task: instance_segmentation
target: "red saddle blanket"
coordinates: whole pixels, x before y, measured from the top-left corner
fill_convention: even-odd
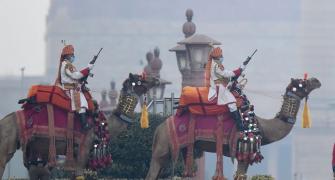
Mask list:
[[[180,148],[183,148],[190,144],[192,144],[198,141],[207,141],[216,142],[216,133],[219,127],[218,125],[219,121],[222,121],[223,137],[223,144],[229,144],[232,150],[230,153],[232,157],[235,157],[238,134],[235,125],[234,120],[230,117],[229,113],[223,114],[219,119],[217,115],[195,115],[190,113],[186,113],[181,116],[173,116],[169,117],[167,121],[169,134],[172,146],[173,158],[177,158],[179,153]]]
[[[81,125],[78,118],[74,114],[67,111],[57,106],[50,105],[43,103],[45,104],[31,105],[25,105],[24,110],[16,111],[17,121],[20,128],[20,138],[24,148],[34,137],[54,139],[54,142],[49,142],[49,149],[51,156],[49,154],[49,165],[54,165],[55,159],[56,153],[55,142],[57,140],[68,142],[73,142],[73,145],[77,145],[79,147],[78,152],[80,156],[84,149],[83,145],[86,138],[86,134],[81,132]],[[67,149],[67,154],[69,160],[73,160],[73,146],[69,146]]]
[[[71,100],[70,98],[61,87],[57,86],[41,85],[34,85],[29,89],[28,96],[29,97],[33,97],[33,95],[36,99],[37,103],[49,103],[59,107],[68,111],[72,111],[71,106]],[[88,103],[88,107],[89,111],[94,109],[94,104],[92,98],[92,97],[88,91],[84,92],[84,95]]]
[[[206,115],[214,115],[221,114],[227,112],[229,112],[227,105],[217,105],[217,98],[212,101],[208,101],[208,96],[209,88],[207,87],[193,87],[187,86],[182,89],[182,93],[180,97],[179,106],[179,107],[184,108],[182,107],[187,107],[189,111],[193,114]],[[235,97],[237,102],[237,106],[240,107],[242,103],[242,100],[237,93],[233,92],[233,94]]]

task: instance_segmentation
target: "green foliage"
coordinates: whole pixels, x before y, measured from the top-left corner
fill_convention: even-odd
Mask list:
[[[255,175],[257,176],[253,176],[251,180],[275,180],[272,176],[268,175]]]
[[[168,118],[158,115],[149,114],[150,127],[146,129],[141,129],[139,121],[140,114],[137,114],[137,117],[134,123],[130,124],[127,130],[123,132],[118,136],[110,140],[111,145],[111,149],[113,162],[111,166],[104,169],[98,170],[98,177],[108,177],[119,178],[134,179],[145,178],[150,166],[151,157],[152,149],[152,142],[155,130],[158,126]],[[168,166],[163,168],[160,174],[160,178],[171,178],[171,176],[181,176],[184,168],[183,157],[180,155],[176,164],[172,168],[172,160],[168,160],[170,161]],[[71,177],[71,173],[60,170],[54,169],[52,177],[56,178],[60,178]],[[203,154],[195,148],[194,153],[195,157],[199,157]],[[95,178],[89,178],[92,176],[86,174],[86,179],[97,179]],[[196,164],[194,164],[193,168],[195,172],[197,170]]]
[[[150,127],[146,129],[141,129],[138,117],[133,124],[129,125],[128,130],[123,132],[117,137],[111,140],[111,149],[113,162],[111,167],[103,170],[98,174],[111,176],[115,178],[144,178],[149,169],[151,157],[151,152],[153,136],[155,131],[156,127],[164,121],[167,118],[159,115],[155,115],[149,114]],[[172,176],[172,159],[170,165],[162,170],[161,175],[162,178],[166,178]],[[174,175],[181,175],[183,167],[181,160],[174,166]]]

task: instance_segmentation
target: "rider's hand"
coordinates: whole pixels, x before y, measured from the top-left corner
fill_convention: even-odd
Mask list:
[[[94,66],[94,64],[88,64],[88,66],[86,66],[90,69],[88,70],[92,70]]]
[[[251,59],[251,57],[247,57],[247,58],[243,63],[244,66],[246,66],[249,62]]]

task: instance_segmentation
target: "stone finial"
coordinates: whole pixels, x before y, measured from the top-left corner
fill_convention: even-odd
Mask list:
[[[107,95],[107,91],[106,90],[102,90],[101,95],[102,99],[106,99]]]
[[[153,59],[153,56],[154,58],[152,51],[151,53],[150,51],[146,53],[146,59],[149,64]]]
[[[160,71],[162,67],[162,62],[160,58],[159,59],[160,51],[158,47],[157,46],[154,50],[154,56],[155,56],[153,60],[150,62],[150,66],[152,70],[152,76],[157,77],[159,78],[160,76]]]
[[[144,68],[144,72],[148,75],[150,76],[152,72],[151,67],[151,65],[150,65],[154,58],[154,57],[153,53],[149,51],[149,52],[146,53],[146,56],[147,64]]]
[[[154,52],[154,54],[155,58],[159,58],[160,51],[158,47],[155,47]]]
[[[103,109],[107,107],[108,106],[107,95],[107,91],[105,90],[104,89],[101,93],[101,101],[99,103],[99,107]]]
[[[115,88],[115,82],[113,81],[110,82],[111,88],[113,91]]]
[[[185,36],[185,38],[187,38],[193,35],[193,33],[194,35],[196,31],[196,27],[195,25],[192,21],[193,15],[193,10],[191,9],[187,9],[186,12],[187,22],[184,23],[183,28],[183,32]]]

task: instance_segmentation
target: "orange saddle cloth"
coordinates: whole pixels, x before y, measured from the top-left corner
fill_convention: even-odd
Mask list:
[[[34,85],[29,89],[28,98],[33,97],[35,97],[37,103],[49,103],[66,110],[68,111],[72,111],[71,104],[71,99],[65,92],[62,88],[58,86],[42,85]],[[94,104],[92,98],[92,97],[89,92],[84,92],[84,95],[88,103],[88,107],[90,111],[94,109]]]
[[[207,115],[214,115],[229,112],[227,105],[217,105],[217,98],[212,101],[208,101],[208,96],[209,88],[207,87],[193,87],[187,86],[182,89],[182,93],[180,97],[179,105],[181,108],[186,107],[190,112],[194,114]],[[237,106],[240,107],[242,103],[242,99],[240,99],[238,94],[237,93],[233,93],[237,101]]]

